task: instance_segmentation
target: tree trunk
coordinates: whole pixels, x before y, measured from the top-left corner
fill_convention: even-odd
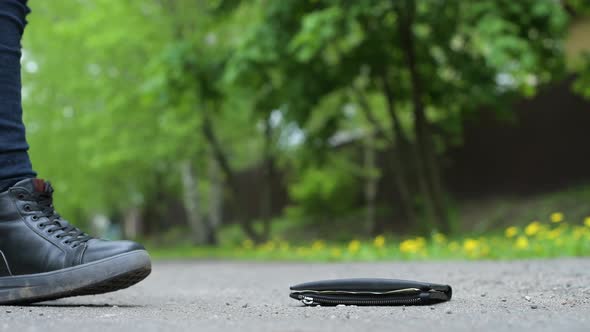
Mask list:
[[[421,194],[424,212],[424,216],[423,220],[418,226],[423,231],[428,231],[435,220],[435,209],[433,201],[426,178],[422,176],[423,172],[423,165],[417,152],[415,147],[405,135],[398,115],[395,108],[395,100],[392,88],[386,73],[382,77],[383,89],[387,102],[387,107],[388,113],[392,122],[392,128],[394,136],[398,142],[400,152],[397,157],[394,154],[392,162],[402,167],[403,172],[400,176],[407,182],[411,173],[407,171],[406,165],[404,165],[404,161],[411,165],[407,168],[412,168],[411,161],[414,160],[414,165],[417,170],[416,175],[416,179],[419,191]],[[414,222],[418,220],[412,208],[412,215]],[[408,200],[412,199],[408,191]]]
[[[366,174],[365,177],[365,192],[366,214],[366,223],[368,231],[368,234],[375,235],[379,233],[379,229],[376,218],[376,201],[378,181],[378,176],[374,175],[376,168],[376,157],[375,140],[372,132],[366,139],[364,147],[364,169]]]
[[[238,186],[235,174],[229,163],[229,162],[213,129],[211,121],[206,111],[203,117],[203,124],[202,126],[203,134],[212,149],[213,155],[220,168],[231,191],[231,195],[230,200],[235,217],[239,222],[246,235],[257,243],[262,242],[263,238],[255,230],[250,220],[244,219],[240,217],[241,209],[238,199]]]
[[[411,192],[410,190],[408,173],[403,162],[405,153],[404,145],[407,145],[407,140],[404,136],[396,113],[393,98],[393,92],[386,89],[385,93],[388,101],[388,110],[392,123],[392,131],[393,137],[385,134],[385,132],[374,115],[371,108],[361,91],[356,91],[359,102],[367,119],[378,132],[390,142],[392,152],[389,159],[390,168],[394,177],[395,187],[397,188],[402,215],[405,217],[407,222],[412,223],[417,221]]]
[[[272,150],[273,138],[272,126],[270,122],[270,117],[265,120],[264,135],[264,141],[263,156],[264,164],[263,171],[264,173],[263,180],[261,208],[261,213],[263,225],[263,231],[262,235],[265,240],[269,238],[271,230],[273,199],[273,182],[275,178],[275,166],[274,155]]]
[[[209,181],[210,181],[208,217],[209,235],[208,242],[212,245],[217,245],[219,242],[217,236],[217,232],[222,223],[223,214],[223,184],[218,164],[213,158],[210,158],[209,163]]]
[[[186,160],[180,164],[183,192],[183,200],[184,206],[187,216],[188,223],[192,233],[192,238],[195,245],[203,245],[207,244],[208,232],[207,226],[200,214],[200,201],[197,178],[194,171],[192,161]]]
[[[141,225],[142,227],[141,218],[141,209],[137,207],[132,207],[124,210],[123,221],[123,233],[125,238],[130,239],[137,239],[142,232]]]
[[[413,28],[415,12],[415,1],[411,0],[405,0],[405,11],[398,7],[398,25],[402,43],[402,47],[409,72],[412,89],[412,98],[417,147],[422,176],[428,183],[435,212],[440,230],[447,233],[451,231],[450,225],[446,211],[446,203],[439,170],[437,160],[436,152],[434,148],[433,135],[426,114],[423,99],[423,88],[421,78],[417,68],[414,35],[412,30]]]

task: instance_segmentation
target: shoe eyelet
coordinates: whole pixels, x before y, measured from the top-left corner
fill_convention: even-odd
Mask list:
[[[25,195],[21,193],[17,195],[17,198],[21,200],[25,199]]]
[[[34,221],[38,221],[39,219],[39,217],[35,215],[30,218]]]
[[[38,228],[43,229],[45,228],[45,224],[41,223],[39,223],[38,226]]]
[[[32,210],[31,209],[30,205],[26,204],[28,205],[24,205],[23,209],[28,212]]]

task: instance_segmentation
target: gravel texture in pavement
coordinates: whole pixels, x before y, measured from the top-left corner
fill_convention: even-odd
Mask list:
[[[590,259],[560,259],[502,262],[411,262],[341,263],[336,264],[182,261],[155,262],[153,274],[146,280],[133,288],[100,296],[74,298],[21,307],[0,307],[0,331],[57,331],[61,332],[74,331],[204,331],[392,331],[420,330],[429,331],[533,331],[590,331]],[[353,277],[376,277],[406,279],[453,285],[453,299],[449,302],[435,305],[415,307],[305,307],[289,297],[289,286],[306,281]]]

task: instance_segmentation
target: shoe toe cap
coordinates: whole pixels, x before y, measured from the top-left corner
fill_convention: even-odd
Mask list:
[[[93,239],[87,242],[87,247],[83,255],[81,264],[83,264],[111,257],[130,252],[140,250],[146,250],[142,245],[132,241],[110,241],[97,239]]]

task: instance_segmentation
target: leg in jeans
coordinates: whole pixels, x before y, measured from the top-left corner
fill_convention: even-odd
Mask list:
[[[20,65],[20,41],[26,21],[25,16],[29,11],[24,0],[0,0],[0,305],[31,303],[78,295],[100,294],[126,288],[146,278],[151,270],[150,258],[144,247],[132,241],[108,241],[92,237],[70,224],[55,211],[53,201],[53,189],[50,183],[35,177],[28,157],[24,126],[22,122]]]
[[[28,146],[25,137],[25,130],[22,120],[21,93],[20,59],[21,55],[20,42],[26,23],[25,18],[29,11],[25,0],[1,0],[0,5],[0,193],[22,179],[35,177],[27,152]]]

